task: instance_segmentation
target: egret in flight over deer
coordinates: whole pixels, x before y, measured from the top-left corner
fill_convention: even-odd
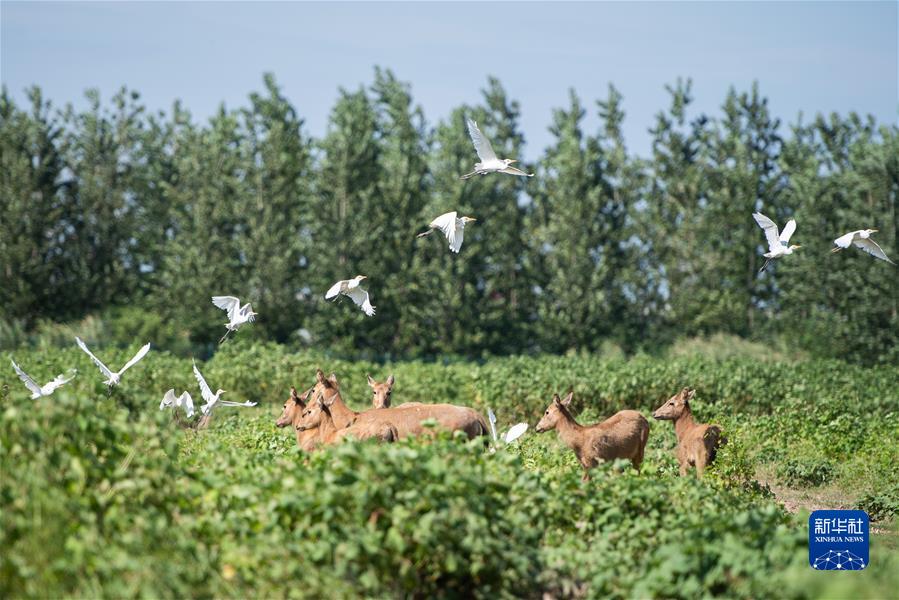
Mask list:
[[[762,214],[757,212],[753,216],[758,225],[763,229],[768,243],[769,251],[763,255],[767,260],[759,271],[759,273],[765,270],[771,261],[780,257],[791,254],[802,246],[796,245],[787,245],[796,228],[796,223],[794,219],[790,219],[785,226],[782,232],[778,232],[777,225],[769,218]]]
[[[835,247],[830,251],[834,253],[854,245],[871,255],[895,265],[896,263],[889,259],[885,253],[878,244],[869,237],[878,231],[877,229],[866,229],[850,232],[834,240]]]
[[[75,377],[74,373],[66,379],[62,374],[58,375],[52,380],[41,386],[39,385],[27,374],[11,359],[12,366],[20,379],[32,393],[31,399],[35,399],[51,395],[59,387],[70,381]]]
[[[524,172],[510,165],[519,161],[512,159],[498,159],[489,140],[479,129],[476,122],[467,118],[468,131],[476,151],[481,161],[474,165],[474,171],[462,176],[461,179],[465,180],[477,174],[484,175],[492,172],[496,172],[519,176],[532,177],[533,175]]]
[[[142,359],[146,355],[150,348],[150,342],[141,347],[131,360],[130,360],[117,372],[113,372],[101,361],[92,353],[81,339],[76,337],[76,343],[91,359],[107,379],[104,383],[108,386],[113,386],[118,384],[123,373]]]
[[[230,332],[235,331],[242,325],[248,322],[253,322],[257,313],[253,312],[251,304],[247,303],[241,307],[239,298],[231,296],[213,296],[212,301],[215,306],[226,311],[230,322],[225,324],[226,328],[226,333],[220,340],[220,344],[224,342]]]
[[[167,407],[172,407],[173,409],[182,408],[185,412],[188,418],[192,417],[195,411],[193,401],[191,395],[186,391],[176,398],[174,394],[174,389],[171,389],[166,392],[160,405],[160,411]]]
[[[429,230],[419,234],[418,237],[427,236],[437,229],[442,231],[449,243],[450,250],[455,253],[459,253],[463,242],[464,230],[466,223],[475,221],[475,218],[466,216],[461,217],[457,217],[457,212],[453,211],[442,215],[433,220],[429,225]]]
[[[361,282],[366,276],[358,275],[350,280],[342,280],[335,283],[325,294],[325,299],[336,301],[337,297],[341,294],[348,297],[358,306],[360,306],[363,312],[370,317],[375,315],[375,307],[371,304],[368,292],[359,286]]]
[[[213,409],[217,406],[230,406],[253,407],[258,403],[248,401],[241,403],[229,401],[221,400],[220,397],[226,390],[218,389],[214,395],[194,361],[193,370],[201,391],[202,398],[207,402],[201,406],[201,413],[205,416],[211,416]]]

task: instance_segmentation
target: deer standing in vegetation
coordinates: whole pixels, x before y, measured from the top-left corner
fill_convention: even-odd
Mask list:
[[[373,394],[372,404],[374,409],[389,408],[391,404],[391,395],[395,380],[394,376],[390,375],[384,384],[374,380],[371,376],[367,376],[368,381],[368,385],[372,388]]]
[[[299,431],[295,427],[302,420],[302,414],[306,407],[306,402],[314,388],[311,388],[300,395],[297,394],[297,390],[293,387],[290,388],[290,396],[285,403],[281,414],[275,423],[278,428],[290,426],[294,426],[297,444],[303,450],[308,452],[314,449],[318,440],[318,432],[313,430],[305,431]]]
[[[470,440],[477,436],[488,435],[488,428],[484,418],[471,408],[447,404],[407,403],[396,407],[373,409],[363,412],[355,412],[346,405],[341,396],[336,375],[332,374],[326,378],[322,370],[317,370],[317,381],[314,391],[314,398],[321,397],[328,409],[337,428],[342,429],[356,423],[369,423],[373,422],[390,423],[396,427],[401,438],[426,433],[431,430],[421,423],[433,419],[439,428],[451,431],[464,431]]]
[[[677,394],[673,396],[653,413],[653,417],[658,420],[673,420],[678,441],[676,456],[680,465],[680,476],[686,476],[689,466],[695,466],[697,477],[702,477],[705,467],[713,462],[716,456],[718,447],[725,444],[727,440],[722,434],[722,430],[720,426],[713,424],[699,424],[695,423],[689,403],[695,395],[695,390],[685,387]]]
[[[319,443],[326,445],[337,443],[347,437],[351,437],[361,440],[374,438],[386,442],[393,442],[400,438],[395,426],[386,422],[357,422],[345,428],[337,428],[332,417],[331,411],[320,396],[315,398],[303,412],[299,423],[295,425],[298,434],[312,432],[316,432]]]
[[[536,428],[538,433],[556,429],[563,442],[574,451],[584,471],[583,481],[589,480],[589,470],[597,465],[600,460],[610,460],[618,458],[630,459],[635,469],[639,472],[650,428],[648,421],[636,410],[622,410],[600,423],[584,426],[577,423],[568,410],[574,393],[569,393],[567,397],[562,401],[556,393]]]

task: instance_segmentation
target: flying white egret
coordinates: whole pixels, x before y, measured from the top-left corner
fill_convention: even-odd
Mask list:
[[[167,407],[172,407],[172,409],[183,408],[188,418],[192,417],[195,411],[193,401],[191,395],[186,391],[176,398],[174,393],[174,389],[170,389],[165,394],[160,404],[160,410],[163,410]]]
[[[226,328],[226,332],[219,342],[221,344],[227,337],[230,332],[235,331],[242,325],[248,322],[253,322],[257,313],[253,312],[251,304],[247,303],[241,307],[239,298],[231,296],[215,296],[211,298],[214,305],[219,308],[225,310],[229,318],[229,322],[225,324]]]
[[[871,255],[895,265],[896,263],[889,259],[885,253],[877,243],[870,239],[871,234],[875,233],[879,230],[873,229],[866,229],[864,230],[859,230],[848,233],[834,240],[835,247],[830,251],[834,253],[854,245]]]
[[[58,375],[52,380],[41,386],[39,385],[27,374],[11,359],[12,366],[20,379],[32,393],[31,399],[35,399],[51,395],[59,387],[70,381],[75,377],[74,372],[69,378],[64,378],[63,374]]]
[[[489,406],[488,408],[488,419],[490,426],[491,430],[491,434],[494,442],[498,441],[497,440],[497,436],[495,424],[497,419],[495,414]]]
[[[508,430],[504,436],[504,440],[507,444],[512,442],[519,438],[527,431],[528,427],[527,423],[522,422],[515,425]]]
[[[466,216],[461,217],[457,217],[457,212],[453,211],[442,215],[433,220],[429,225],[429,230],[419,234],[418,237],[428,236],[437,229],[441,230],[448,240],[450,250],[455,253],[459,253],[463,242],[464,230],[466,223],[475,221],[475,218]]]
[[[214,395],[194,361],[193,370],[201,391],[202,397],[206,402],[200,409],[202,414],[207,417],[211,415],[216,406],[231,406],[252,407],[258,403],[247,401],[242,403],[220,400],[220,396],[226,391],[219,388]]]
[[[361,307],[362,311],[369,316],[375,316],[375,307],[371,305],[368,292],[359,286],[361,282],[366,276],[358,275],[350,280],[342,280],[335,283],[325,294],[325,299],[336,301],[337,297],[342,294],[350,298],[356,305]]]
[[[461,179],[465,180],[477,174],[484,175],[492,172],[496,172],[519,176],[532,177],[533,175],[524,172],[510,165],[519,161],[512,159],[498,159],[489,140],[479,129],[476,122],[470,119],[467,119],[468,130],[474,146],[481,162],[474,164],[474,171],[462,176]]]
[[[787,245],[796,228],[796,223],[794,219],[790,219],[787,223],[782,232],[779,233],[776,225],[771,219],[760,213],[753,213],[753,216],[758,225],[763,229],[769,246],[769,251],[763,255],[767,260],[759,271],[763,272],[771,261],[786,255],[792,254],[794,250],[802,246],[796,245]]]
[[[130,360],[117,372],[113,372],[92,353],[81,339],[76,337],[76,343],[91,359],[107,379],[104,383],[109,386],[117,385],[123,373],[142,359],[146,355],[150,348],[150,342],[141,347],[131,360]]]

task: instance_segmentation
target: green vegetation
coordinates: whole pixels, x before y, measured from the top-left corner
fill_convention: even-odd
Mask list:
[[[860,364],[898,364],[899,356],[899,278],[894,267],[856,250],[828,255],[832,239],[847,231],[871,226],[888,255],[899,257],[899,128],[857,115],[819,115],[790,124],[779,123],[759,89],[731,90],[711,115],[696,112],[690,82],[679,81],[668,88],[670,103],[656,114],[651,155],[634,156],[621,135],[627,101],[614,86],[594,104],[571,91],[551,117],[552,142],[532,165],[533,179],[494,176],[458,181],[476,160],[464,119],[475,118],[501,155],[519,157],[526,142],[518,104],[494,78],[487,82],[481,100],[430,122],[414,102],[411,88],[386,70],[377,69],[369,85],[339,91],[323,139],[308,136],[301,116],[270,75],[243,105],[199,122],[178,102],[167,114],[147,114],[138,93],[125,90],[105,102],[90,91],[86,108],[58,110],[35,87],[26,106],[18,105],[4,88],[0,98],[0,349],[38,342],[88,315],[103,327],[98,342],[126,344],[139,335],[180,356],[211,356],[225,316],[208,302],[212,294],[232,294],[253,303],[261,318],[240,337],[377,359],[603,351],[606,347],[661,355],[684,337],[726,335],[776,348],[781,357],[837,358]],[[795,214],[800,251],[759,276],[763,235],[750,216],[757,209],[782,224]],[[352,307],[327,305],[321,295],[334,281],[363,273],[379,316],[369,320]],[[476,217],[458,257],[436,238],[416,239],[431,219],[453,209]]]
[[[883,597],[899,586],[899,548],[895,542],[895,465],[899,460],[899,402],[895,390],[899,367],[863,368],[835,361],[766,362],[734,357],[722,361],[706,358],[507,357],[476,363],[350,362],[239,340],[224,346],[202,369],[212,385],[261,403],[257,409],[218,412],[209,431],[181,431],[157,406],[165,389],[196,391],[188,360],[154,350],[108,395],[90,360],[75,348],[15,351],[15,359],[39,380],[76,365],[79,376],[48,399],[32,402],[10,368],[0,370],[0,526],[0,594],[4,597],[276,597],[421,596],[538,597],[544,592],[567,597]],[[450,438],[385,445],[350,443],[305,456],[296,449],[293,433],[273,426],[289,385],[311,386],[316,366],[338,373],[345,396],[358,409],[370,402],[364,374],[397,376],[394,401],[445,401],[495,409],[503,429],[523,417],[533,425],[554,392],[573,386],[580,421],[590,421],[627,405],[647,413],[687,383],[698,389],[693,408],[698,418],[723,424],[729,440],[704,480],[678,478],[672,425],[653,421],[644,468],[639,476],[621,461],[601,467],[586,484],[572,455],[550,434],[529,433],[518,443],[490,454],[481,442]],[[871,567],[860,573],[821,574],[807,567],[805,516],[788,514],[755,476],[783,466],[782,485],[813,486],[826,474],[827,485],[842,488],[845,505],[865,507],[885,534],[874,536]],[[114,364],[134,349],[100,348],[100,354]]]

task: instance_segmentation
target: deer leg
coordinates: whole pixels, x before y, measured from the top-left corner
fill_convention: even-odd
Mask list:
[[[679,468],[680,476],[684,478],[687,474],[688,467],[686,463],[682,461]]]

